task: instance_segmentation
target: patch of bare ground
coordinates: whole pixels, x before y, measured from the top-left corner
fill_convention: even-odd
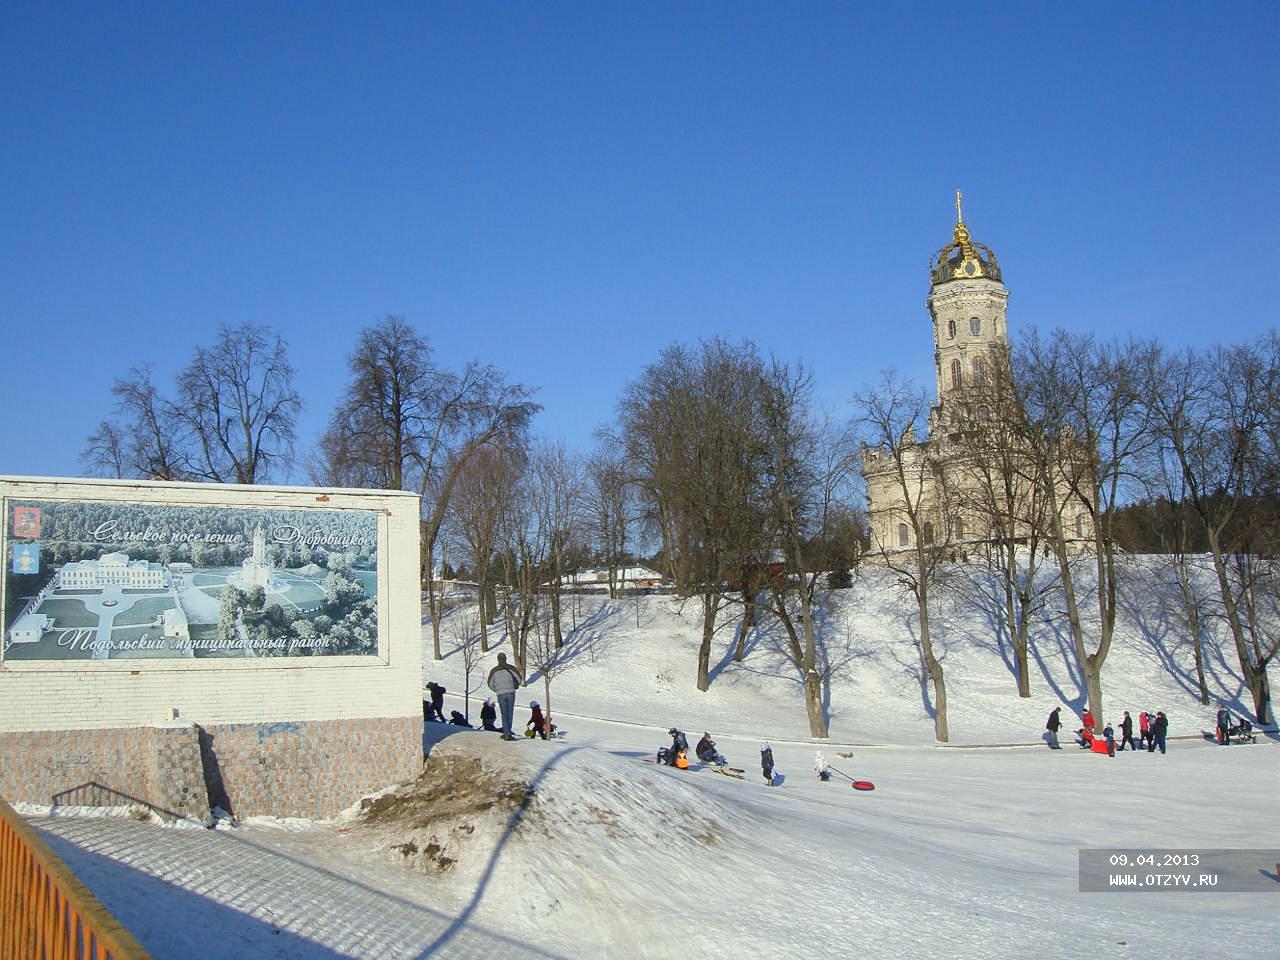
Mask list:
[[[535,798],[529,784],[486,768],[479,758],[445,753],[430,755],[420,777],[388,794],[362,802],[359,831],[377,836],[381,848],[393,857],[427,873],[438,874],[452,869],[462,858],[480,823],[506,824],[520,811],[528,812]]]
[[[592,837],[608,843],[619,855],[644,856],[681,847],[691,851],[724,842],[730,813],[709,805],[694,785],[674,778],[629,780],[617,775],[614,758],[566,758],[564,765],[541,758],[537,767],[509,751],[493,750],[476,738],[458,738],[453,742],[436,746],[419,778],[388,793],[365,800],[354,830],[386,856],[431,876],[482,867],[498,843],[533,844],[539,855],[576,860],[583,850],[597,849]]]

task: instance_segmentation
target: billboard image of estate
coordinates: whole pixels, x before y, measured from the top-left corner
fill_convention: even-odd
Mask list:
[[[213,505],[135,504],[86,500],[6,500],[6,535],[3,662],[189,658],[372,656],[378,655],[378,514],[367,510],[245,508]]]

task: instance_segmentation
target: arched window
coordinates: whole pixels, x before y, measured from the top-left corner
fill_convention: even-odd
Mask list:
[[[972,360],[972,372],[973,382],[977,384],[981,384],[985,382],[985,358],[981,357],[977,357]]]
[[[924,544],[932,544],[934,541],[934,532],[932,522],[925,522],[922,531],[922,535]]]
[[[909,533],[907,525],[901,522],[898,526],[898,546],[907,546],[909,543]]]
[[[977,317],[970,318],[970,330],[972,335],[977,336],[981,334],[981,320]]]
[[[1084,523],[1082,514],[1077,514],[1075,518],[1075,534],[1077,538],[1083,538],[1084,534]]]
[[[962,367],[960,359],[954,359],[951,363],[951,385],[954,389],[960,387],[962,383]]]
[[[950,320],[948,323],[948,337],[954,339],[956,335],[956,324],[954,320]]]
[[[953,521],[954,533],[954,538],[961,541],[964,537],[964,522],[962,517],[956,516]]]

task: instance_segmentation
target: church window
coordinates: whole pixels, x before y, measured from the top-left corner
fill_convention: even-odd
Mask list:
[[[948,323],[948,337],[953,339],[956,335],[956,324],[954,320],[950,320]]]
[[[932,544],[934,540],[934,530],[931,522],[925,522],[923,526],[922,534],[923,544]]]
[[[909,542],[909,533],[907,525],[904,523],[899,523],[897,529],[899,546],[907,546]]]
[[[954,359],[951,363],[951,386],[956,389],[962,385],[962,367],[959,359]]]
[[[971,334],[977,336],[981,334],[981,321],[979,317],[974,317],[969,320]]]
[[[962,517],[956,516],[953,522],[955,539],[960,540],[964,539],[964,522]]]
[[[981,384],[985,382],[985,358],[979,357],[972,360],[972,374],[974,383]]]
[[[1083,514],[1077,514],[1075,518],[1075,534],[1077,538],[1083,538],[1084,534]]]

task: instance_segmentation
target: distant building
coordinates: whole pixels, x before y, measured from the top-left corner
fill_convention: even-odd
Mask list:
[[[119,587],[127,589],[166,589],[169,584],[169,576],[163,565],[142,560],[131,560],[127,554],[120,552],[112,552],[104,555],[97,560],[76,561],[65,564],[59,572],[58,589],[100,590],[110,587]]]
[[[164,637],[186,640],[190,640],[189,623],[185,613],[180,607],[165,609],[162,615],[162,631]]]
[[[616,572],[616,581],[618,588],[623,590],[656,588],[663,585],[663,577],[658,573],[642,566],[620,567]],[[602,568],[583,571],[561,577],[561,585],[563,589],[589,590],[594,589],[608,590],[609,581],[609,570]]]
[[[274,568],[266,558],[265,547],[265,536],[260,524],[255,529],[251,556],[245,559],[242,564],[242,583],[244,587],[260,586],[265,588],[269,585]]]
[[[40,640],[44,632],[48,630],[53,624],[53,618],[42,614],[26,614],[18,619],[10,629],[9,638],[11,643],[32,643]]]

